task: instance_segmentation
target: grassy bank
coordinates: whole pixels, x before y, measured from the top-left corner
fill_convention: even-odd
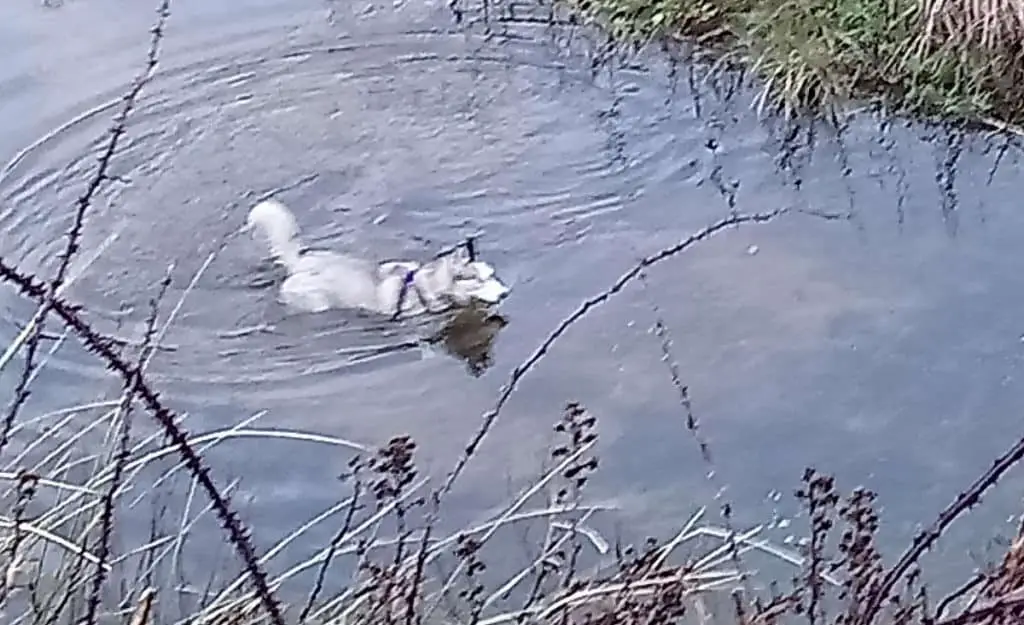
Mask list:
[[[744,68],[758,78],[762,91],[760,105],[788,114],[828,114],[852,106],[879,104],[894,113],[923,118],[987,124],[1024,125],[1024,1],[1015,0],[567,0],[563,4],[588,23],[596,24],[620,42],[639,43],[658,41],[693,45],[695,51],[724,66]]]

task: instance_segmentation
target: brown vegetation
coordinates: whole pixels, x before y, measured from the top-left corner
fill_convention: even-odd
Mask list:
[[[10,483],[0,551],[0,610],[5,622],[48,623],[253,623],[436,624],[502,625],[506,623],[601,624],[735,623],[745,625],[804,622],[814,625],[1006,625],[1024,620],[1024,529],[1019,531],[1000,564],[989,571],[968,574],[959,589],[940,600],[930,594],[921,574],[919,558],[1024,456],[1024,438],[1014,444],[968,487],[889,565],[875,542],[880,525],[874,493],[860,488],[842,496],[831,477],[808,468],[796,496],[809,522],[798,554],[759,538],[760,527],[735,529],[726,503],[719,527],[709,524],[700,508],[671,537],[651,538],[638,547],[610,543],[590,523],[603,510],[587,500],[588,486],[597,468],[598,418],[576,402],[568,404],[556,424],[545,471],[511,502],[482,525],[446,534],[441,521],[442,499],[471,457],[516,383],[570,325],[636,278],[642,282],[644,269],[734,224],[769,221],[785,212],[733,216],[639,263],[603,293],[586,301],[514,372],[512,382],[443,485],[431,492],[416,468],[416,443],[398,435],[377,451],[362,450],[349,461],[344,495],[324,518],[337,518],[332,538],[317,554],[273,577],[266,562],[308,525],[261,555],[229,496],[235,485],[219,483],[207,468],[203,452],[218,440],[190,436],[147,379],[146,367],[163,331],[155,321],[169,280],[155,287],[146,339],[137,353],[97,332],[63,296],[64,271],[46,283],[0,259],[0,279],[39,304],[39,312],[13,347],[24,351],[23,369],[0,436]],[[52,315],[108,367],[123,388],[117,399],[69,410],[62,423],[100,409],[103,415],[57,443],[52,427],[32,444],[54,443],[55,450],[30,467],[10,449],[11,437],[21,430],[28,391],[37,371],[43,324]],[[187,518],[169,528],[157,517],[144,544],[117,545],[118,515],[131,487],[149,492],[181,470],[206,498],[242,571],[236,578],[222,578],[230,569],[212,571],[211,580],[180,580],[177,560],[196,520]],[[61,264],[65,267],[78,250],[78,237],[93,195],[102,183],[136,97],[152,73],[168,7],[164,1],[145,72],[127,96],[93,180],[78,203]],[[810,21],[831,18],[851,7],[881,7],[875,0],[790,0],[759,19],[822,34]],[[688,24],[709,41],[739,16],[708,0],[664,17],[649,16],[649,25]],[[683,426],[692,434],[706,463],[713,462],[673,358],[669,331],[659,319],[656,327],[672,382],[679,394]],[[530,544],[529,563],[518,570],[509,570],[496,536],[521,524],[540,526],[545,538]],[[976,5],[934,5],[928,14],[930,46],[950,27],[978,22]],[[798,570],[791,583],[771,583],[752,574],[752,559],[760,553]],[[77,458],[71,449],[94,426],[110,429],[109,446]],[[1014,25],[973,40],[990,51],[1010,43],[1021,24]],[[315,576],[304,598],[284,597],[282,586],[306,570]],[[151,484],[138,482],[143,470],[167,454],[179,461]],[[160,428],[157,434],[140,438],[131,415],[142,409]],[[770,7],[750,0],[742,6],[747,18]],[[342,584],[335,569],[347,561],[353,575]],[[853,22],[870,21],[870,13],[842,13]],[[358,445],[336,441],[346,454]],[[834,43],[849,54],[849,40]],[[823,60],[816,70],[831,71]],[[900,0],[885,3],[894,11]]]

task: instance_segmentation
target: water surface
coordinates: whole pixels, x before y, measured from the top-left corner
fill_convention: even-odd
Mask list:
[[[592,492],[623,507],[615,518],[639,533],[668,531],[724,484],[741,520],[752,523],[772,513],[774,488],[788,493],[807,464],[838,473],[846,487],[864,483],[880,491],[893,542],[933,515],[1018,434],[1024,389],[1018,381],[1024,341],[1018,249],[1024,238],[1024,215],[1014,198],[1021,184],[1012,150],[988,185],[994,154],[969,141],[957,167],[958,210],[945,210],[935,171],[943,145],[897,125],[888,136],[897,146],[887,151],[876,123],[865,117],[838,143],[821,136],[797,191],[777,169],[779,134],[747,111],[742,97],[727,106],[708,98],[698,118],[684,80],[657,58],[650,67],[592,75],[579,45],[557,45],[537,26],[515,26],[502,37],[455,25],[445,4],[177,0],[156,79],[143,92],[106,188],[87,219],[83,256],[112,240],[69,292],[99,328],[130,340],[138,337],[155,285],[174,262],[170,301],[176,301],[212,252],[217,256],[196,282],[151,368],[152,377],[194,432],[227,427],[263,410],[257,425],[328,434],[371,445],[406,432],[420,443],[424,471],[448,470],[510,373],[581,300],[606,288],[633,263],[730,213],[716,178],[735,183],[735,211],[754,212],[789,206],[850,216],[839,221],[795,213],[767,225],[731,229],[648,271],[646,286],[632,285],[576,325],[523,381],[451,499],[451,524],[477,517],[535,472],[564,401],[581,399],[601,420],[603,475]],[[125,0],[73,0],[53,9],[22,1],[0,7],[0,157],[9,162],[0,180],[0,255],[27,270],[51,269],[75,199],[82,189],[121,93],[144,59],[153,8]],[[482,252],[516,288],[502,310],[510,322],[495,340],[493,366],[479,378],[440,350],[402,347],[431,330],[430,322],[397,325],[346,313],[290,317],[276,305],[262,248],[245,238],[231,238],[256,194],[275,192],[297,212],[309,241],[373,258],[425,255],[480,230]],[[223,443],[209,457],[218,475],[244,475],[241,494],[254,496],[245,513],[262,541],[272,541],[336,500],[335,478],[350,456],[332,446],[252,439]],[[36,415],[115,391],[101,364],[72,345],[52,357],[26,413]],[[674,339],[673,351],[714,454],[714,480],[687,430],[652,326],[659,315]],[[978,547],[1015,511],[1016,481],[987,503],[976,525],[953,534],[950,553]],[[0,329],[12,337],[33,306],[5,291],[0,310]]]

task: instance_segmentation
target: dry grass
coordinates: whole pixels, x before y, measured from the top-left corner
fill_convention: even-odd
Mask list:
[[[450,533],[427,523],[427,480],[416,474],[414,442],[398,436],[377,452],[357,453],[347,441],[328,442],[351,459],[343,497],[265,550],[258,563],[270,569],[289,544],[306,539],[315,528],[332,527],[333,539],[305,560],[290,563],[268,579],[286,623],[406,624],[433,623],[496,625],[527,622],[556,624],[787,623],[950,625],[961,623],[1008,625],[1024,617],[1023,534],[1016,537],[1002,562],[983,575],[971,575],[959,591],[939,601],[927,595],[918,571],[911,571],[885,593],[889,600],[871,607],[890,572],[874,542],[879,525],[873,493],[860,489],[842,497],[831,478],[809,470],[797,495],[808,521],[799,554],[759,538],[764,527],[730,529],[710,524],[702,508],[680,523],[678,533],[631,547],[615,543],[596,529],[601,517],[616,514],[613,508],[588,501],[587,487],[598,467],[598,420],[581,406],[570,403],[556,425],[547,468],[510,502],[479,524]],[[183,559],[210,546],[193,535],[210,510],[196,501],[194,483],[177,464],[152,472],[165,449],[155,437],[137,442],[123,468],[128,474],[116,494],[119,525],[104,529],[101,522],[117,449],[117,410],[83,406],[75,413],[82,430],[63,443],[54,435],[39,437],[37,446],[55,449],[25,469],[0,475],[11,483],[4,515],[2,612],[9,623],[66,623],[99,622],[241,624],[268,622],[256,589],[246,590],[247,574],[234,575],[227,564],[201,579],[184,579]],[[185,493],[184,505],[155,514],[147,539],[131,544],[103,537],[139,515],[139,503],[177,482]],[[509,567],[507,539],[527,526],[539,531],[524,567]],[[769,586],[753,572],[765,563],[757,555],[794,567],[793,583]],[[196,450],[204,454],[232,437],[252,433],[251,420],[228,431],[195,438]],[[107,451],[96,455],[83,452],[88,429],[106,431]],[[93,620],[88,619],[90,587],[101,569],[107,582]],[[309,571],[316,575],[304,594],[282,589]],[[112,547],[106,565],[92,547],[107,540]],[[281,432],[307,444],[326,444],[322,438]],[[39,419],[63,419],[65,437],[71,423],[63,411]],[[9,459],[8,466],[27,462],[27,453]]]
[[[756,105],[762,110],[789,116],[817,116],[832,118],[843,109],[876,104],[894,113],[935,120],[986,123],[994,118],[1016,126],[1024,122],[1024,4],[1018,0],[700,0],[566,0],[560,3],[573,21],[595,25],[614,41],[638,48],[657,41],[690,58],[701,58],[717,69],[747,69],[761,92]]]
[[[758,550],[799,566],[800,556],[758,540],[759,527],[736,536],[704,523],[699,510],[670,541],[647,548],[648,571],[624,573],[625,554],[610,561],[610,543],[588,524],[595,515],[612,511],[584,499],[585,486],[595,467],[596,420],[573,404],[558,425],[557,440],[550,452],[551,466],[510,504],[479,525],[449,534],[425,525],[425,479],[416,476],[413,441],[399,436],[378,452],[358,454],[354,443],[291,432],[253,430],[251,420],[230,430],[193,437],[191,442],[201,455],[234,437],[257,435],[319,445],[330,444],[351,458],[346,496],[267,549],[257,561],[269,568],[289,544],[324,526],[333,526],[334,538],[307,560],[291,564],[268,581],[274,593],[305,572],[316,571],[316,582],[306,596],[282,600],[286,622],[403,623],[411,612],[417,621],[512,623],[529,614],[550,622],[567,610],[576,612],[612,601],[621,594],[648,601],[670,591],[686,602],[731,588],[741,577],[733,562],[736,555]],[[3,595],[0,604],[6,622],[33,623],[100,622],[131,617],[141,622],[249,623],[266,619],[256,590],[245,590],[248,574],[230,575],[231,565],[212,572],[209,579],[182,579],[188,554],[209,548],[208,542],[189,549],[193,534],[209,514],[209,507],[197,504],[195,483],[177,462],[161,467],[169,449],[154,434],[135,443],[121,469],[126,476],[111,495],[120,444],[115,433],[123,427],[124,414],[113,401],[101,405],[80,406],[27,420],[13,435],[28,435],[47,422],[54,426],[27,439],[29,446],[7,459],[7,468],[25,467],[0,474],[9,484],[2,542]],[[522,525],[537,525],[545,534],[525,569],[503,571],[473,593],[483,566],[496,539]],[[148,500],[154,512],[147,539],[115,548],[119,524],[103,525],[104,509],[113,500],[116,518],[139,520]],[[161,509],[153,499],[176,488],[185,496],[179,509]],[[105,579],[105,591],[90,619],[90,585]],[[504,596],[519,593],[522,606],[510,607]],[[111,548],[105,562],[95,546],[105,544]],[[426,571],[447,570],[443,577]],[[223,492],[230,496],[234,481]]]
[[[161,309],[170,279],[154,286],[147,331],[137,346],[100,335],[61,294],[74,278],[79,235],[139,92],[151,76],[169,7],[164,0],[145,71],[125,98],[97,170],[75,210],[58,274],[48,281],[23,274],[0,257],[0,279],[37,303],[40,309],[0,359],[0,373],[20,358],[21,370],[0,434],[0,479],[7,484],[0,514],[0,613],[5,624],[258,624],[431,625],[736,623],[742,625],[800,622],[841,625],[998,625],[1022,622],[1024,608],[1024,533],[1019,533],[998,567],[968,577],[959,590],[936,602],[922,583],[918,559],[1024,456],[1024,439],[1019,440],[929,524],[892,564],[886,564],[875,543],[879,525],[874,494],[861,488],[842,496],[829,476],[808,469],[796,497],[808,521],[797,553],[761,538],[763,527],[735,528],[727,504],[714,525],[700,508],[678,524],[678,532],[631,546],[610,540],[597,529],[615,510],[589,498],[589,486],[599,466],[599,420],[579,404],[570,402],[557,420],[544,469],[510,501],[477,525],[448,530],[441,503],[520,379],[569,326],[659,262],[734,224],[769,221],[786,211],[731,217],[639,262],[604,292],[582,303],[521,366],[452,472],[436,489],[417,469],[415,441],[398,435],[378,449],[329,436],[254,427],[259,413],[226,430],[189,435],[186,416],[169,409],[149,382],[148,368],[211,256],[161,321]],[[786,93],[791,111],[859,95],[873,78],[905,61],[889,54],[911,51],[920,58],[948,49],[952,65],[1013,48],[1020,20],[998,29],[972,6],[930,5],[928,27],[922,32],[919,9],[881,0],[805,0],[639,4],[631,0],[606,0],[597,8],[580,0],[579,9],[601,17],[622,38],[671,36],[684,30],[724,58],[738,54],[723,44],[740,42],[750,61],[767,79],[766,93]],[[253,437],[329,447],[349,462],[343,486],[311,484],[311,488],[339,490],[337,500],[273,544],[260,544],[241,520],[236,480],[226,482],[207,465],[213,449],[236,439]],[[51,356],[73,335],[111,370],[112,385],[95,401],[41,414],[28,393]],[[682,420],[711,469],[714,464],[673,357],[670,334],[659,317],[656,328],[671,382],[679,393]],[[450,351],[472,354],[473,366],[485,366],[491,334],[479,341],[453,334],[441,341]],[[759,556],[797,571],[791,584],[774,584],[755,575]],[[288,548],[328,527],[331,538],[304,560],[283,560]],[[507,539],[526,527],[542,534],[527,541],[524,564],[512,564]],[[977,34],[937,44],[957,24],[977,25]],[[46,351],[43,324],[57,320],[63,328]],[[209,544],[218,530],[225,560],[217,564]]]
[[[1002,54],[1018,58],[1024,50],[1024,3],[1020,0],[921,0],[920,12],[924,17],[924,36],[933,41],[949,40],[958,45],[976,48],[992,54]]]

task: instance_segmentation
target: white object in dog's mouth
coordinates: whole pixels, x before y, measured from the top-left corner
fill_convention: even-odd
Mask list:
[[[497,279],[491,278],[478,288],[471,293],[473,297],[489,304],[494,304],[500,301],[510,290]]]
[[[481,261],[477,261],[473,263],[476,268],[480,277],[483,281],[480,287],[474,289],[471,293],[472,297],[489,304],[494,304],[498,302],[506,295],[510,292],[510,289],[494,276],[495,272],[493,268],[487,263]]]
[[[491,265],[482,261],[474,261],[469,264],[478,272],[478,277],[482,280],[487,280],[494,277],[495,271]]]

